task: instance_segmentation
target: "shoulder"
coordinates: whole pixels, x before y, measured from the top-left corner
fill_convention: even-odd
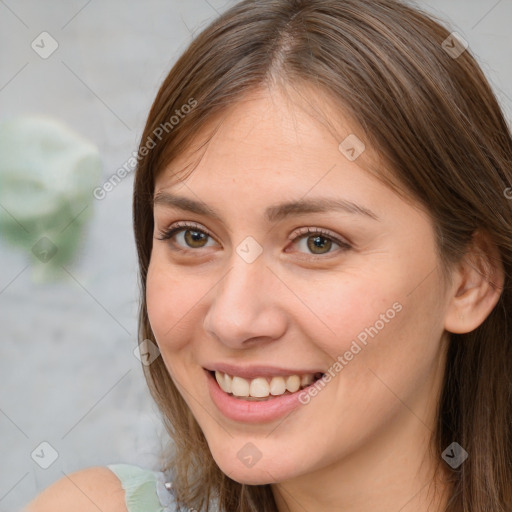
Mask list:
[[[115,473],[106,467],[91,467],[66,475],[41,492],[34,500],[27,505],[23,512],[67,512],[71,510],[75,512],[97,512],[101,510],[105,512],[127,512],[125,501],[125,493],[120,480]]]

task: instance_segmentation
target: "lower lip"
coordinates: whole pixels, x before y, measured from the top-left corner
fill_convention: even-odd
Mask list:
[[[216,380],[209,371],[206,371],[209,391],[211,398],[214,403],[224,416],[237,422],[256,423],[268,422],[279,419],[289,413],[303,404],[299,400],[299,394],[307,388],[291,394],[279,396],[265,401],[250,401],[236,398],[232,395],[228,394],[221,389]]]

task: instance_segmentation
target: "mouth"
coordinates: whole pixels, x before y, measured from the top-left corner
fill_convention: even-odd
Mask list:
[[[242,401],[257,402],[267,401],[288,395],[294,394],[312,385],[325,375],[321,372],[285,375],[266,376],[262,376],[250,379],[220,371],[207,370],[223,392],[232,397]]]
[[[310,390],[325,373],[311,369],[288,369],[266,366],[258,366],[244,367],[223,363],[217,363],[207,368],[203,367],[206,378],[206,383],[211,400],[218,410],[224,417],[237,423],[254,424],[262,424],[279,420],[308,403],[310,399]],[[313,411],[309,408],[301,410],[309,414]]]

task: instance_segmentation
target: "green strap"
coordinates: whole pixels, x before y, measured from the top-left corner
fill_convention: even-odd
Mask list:
[[[156,491],[157,480],[154,471],[144,469],[137,466],[125,464],[112,464],[107,466],[119,479],[125,492],[125,500],[128,512],[163,512],[164,510]]]

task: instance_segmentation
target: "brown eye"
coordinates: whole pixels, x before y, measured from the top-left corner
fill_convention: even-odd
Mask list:
[[[200,249],[204,247],[208,247],[208,241],[210,238],[212,242],[214,242],[210,234],[202,229],[200,229],[194,225],[184,224],[175,224],[168,229],[160,232],[159,240],[171,240],[173,244],[185,251],[188,249]]]
[[[332,241],[328,238],[321,235],[311,236],[307,237],[307,245],[308,249],[310,249],[312,253],[317,254],[323,254],[329,252],[332,246]]]
[[[291,240],[299,247],[299,252],[321,257],[321,256],[346,251],[352,248],[350,244],[344,241],[333,234],[318,228],[302,228],[293,234]],[[339,251],[332,251],[334,247],[339,247]]]
[[[188,229],[184,231],[184,239],[187,244],[188,245],[193,248],[203,247],[209,235],[203,232],[196,230],[192,230]]]

